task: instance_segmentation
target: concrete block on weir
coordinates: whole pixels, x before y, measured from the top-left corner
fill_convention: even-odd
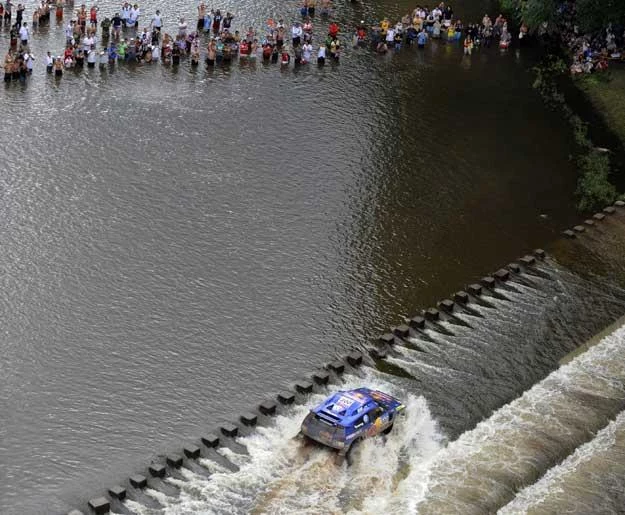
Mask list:
[[[606,214],[614,214],[616,211],[615,207],[613,206],[607,206],[601,211]]]
[[[406,338],[409,336],[410,332],[410,328],[409,326],[405,324],[401,324],[393,329],[394,334],[399,337],[402,338]],[[391,343],[391,344],[395,343],[394,339]]]
[[[289,392],[282,392],[277,395],[278,400],[281,404],[285,405],[292,404],[295,400],[295,395]]]
[[[363,357],[361,353],[356,351],[355,351],[346,356],[346,360],[351,366],[356,367],[361,365],[363,361]]]
[[[144,489],[147,485],[147,478],[141,475],[134,475],[129,478],[129,481],[132,487],[139,489]]]
[[[444,299],[438,303],[438,308],[442,311],[446,313],[452,313],[454,309],[454,303],[452,300],[448,299]]]
[[[521,272],[521,267],[516,263],[511,263],[507,265],[507,269],[516,274],[520,274]]]
[[[505,282],[509,279],[510,275],[509,270],[504,269],[500,269],[494,273],[494,278],[499,281],[501,282]]]
[[[590,219],[586,219],[584,222],[585,225],[591,227],[595,225],[595,223],[594,221]]]
[[[467,292],[463,291],[459,291],[454,294],[454,301],[458,304],[465,305],[469,303],[469,296]]]
[[[536,257],[529,255],[527,255],[522,257],[517,261],[522,265],[527,266],[527,267],[535,265],[536,261]]]
[[[271,401],[264,401],[264,402],[260,404],[258,408],[260,412],[264,415],[269,416],[273,415],[276,413],[277,407],[276,403],[275,403]]]
[[[211,433],[201,437],[202,444],[203,443],[206,447],[213,448],[218,447],[220,442],[220,437],[212,433]]]
[[[615,200],[614,206],[621,207],[625,207],[625,202],[621,200],[617,200],[616,202]]]
[[[424,317],[420,316],[415,316],[410,319],[409,324],[413,329],[423,329],[425,326],[425,321]]]
[[[323,371],[318,371],[314,373],[313,372],[312,378],[315,383],[320,385],[324,385],[329,383],[330,376],[327,372]]]
[[[394,340],[395,338],[394,334],[390,333],[386,333],[386,334],[381,335],[378,340],[380,344],[385,345],[385,344],[392,345],[394,344]]]
[[[371,348],[370,347],[369,352],[373,359],[378,360],[382,360],[387,358],[388,354],[386,350],[385,349]]]
[[[198,446],[194,445],[188,445],[183,448],[183,452],[186,457],[192,459],[196,459],[200,457],[200,449]]]
[[[436,321],[440,319],[440,314],[438,310],[434,308],[429,308],[429,309],[425,311],[424,315],[427,321]]]
[[[166,468],[164,465],[158,464],[151,464],[148,469],[150,474],[154,477],[161,478],[165,477],[166,473]]]
[[[496,283],[495,278],[491,276],[485,276],[487,277],[483,277],[480,281],[480,284],[485,287],[492,290],[495,289]]]
[[[171,467],[176,469],[181,467],[183,463],[183,459],[182,456],[178,455],[169,455],[171,456],[167,456],[166,461],[167,465]]]
[[[93,499],[89,500],[88,504],[91,510],[97,515],[102,515],[106,514],[110,512],[110,503],[108,499],[104,497],[100,497]]]
[[[533,252],[534,256],[539,259],[543,260],[546,256],[546,252],[542,249],[535,249]]]
[[[243,424],[247,426],[255,426],[257,423],[258,418],[256,414],[250,413],[248,411],[248,413],[241,414],[240,419]]]
[[[220,426],[220,429],[221,433],[228,437],[236,437],[238,434],[238,428],[236,425],[229,423],[225,423]]]
[[[126,497],[127,493],[126,489],[119,485],[116,485],[108,489],[108,492],[110,496],[121,501],[123,501]]]
[[[300,381],[295,384],[295,388],[298,393],[306,394],[307,393],[312,393],[313,389],[313,385],[311,382],[307,381]]]
[[[576,237],[576,233],[571,230],[565,230],[564,232],[563,230],[563,235],[566,237],[571,239]]]
[[[335,361],[328,364],[327,367],[329,370],[337,374],[338,375],[340,375],[344,373],[345,367],[343,363],[339,361]]]
[[[573,230],[578,233],[582,233],[585,232],[585,228],[584,227],[580,225],[577,225],[573,227]]]
[[[476,297],[482,295],[482,286],[478,284],[472,284],[467,287],[467,289],[468,293]]]
[[[597,213],[593,215],[593,219],[597,221],[601,221],[605,219],[605,214],[601,213]]]

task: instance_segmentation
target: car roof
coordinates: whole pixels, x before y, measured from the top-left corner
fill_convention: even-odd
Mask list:
[[[343,425],[349,425],[363,414],[380,405],[388,409],[394,403],[398,405],[401,403],[389,395],[367,388],[356,389],[337,392],[326,399],[312,410],[317,415],[333,423],[337,423]]]

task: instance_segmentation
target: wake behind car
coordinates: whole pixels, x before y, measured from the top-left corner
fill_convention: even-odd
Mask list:
[[[391,430],[398,414],[406,408],[401,401],[383,392],[366,388],[359,388],[352,390],[336,392],[310,411],[301,425],[301,432],[305,437],[329,447],[339,450],[339,456],[346,456],[355,442],[383,433],[388,434]]]

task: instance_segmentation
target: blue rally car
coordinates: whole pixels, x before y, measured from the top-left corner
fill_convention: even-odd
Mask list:
[[[339,450],[339,456],[346,456],[352,446],[356,441],[382,433],[387,434],[391,431],[397,415],[406,408],[399,400],[385,393],[367,388],[357,389],[337,392],[312,409],[301,424],[301,433],[310,439],[325,445]]]

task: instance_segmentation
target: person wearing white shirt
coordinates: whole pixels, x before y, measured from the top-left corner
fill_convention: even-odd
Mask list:
[[[131,27],[138,28],[139,22],[140,10],[138,6],[138,4],[134,4],[134,5],[130,10],[128,21],[128,25]]]
[[[160,15],[160,10],[156,10],[156,14],[152,17],[151,26],[151,27],[159,32],[161,31],[162,25],[162,19]]]
[[[33,53],[26,53],[25,55],[24,53],[24,58],[28,74],[32,74],[34,63],[34,58],[32,54]]]
[[[26,22],[24,22],[22,26],[19,30],[19,35],[21,42],[22,46],[26,47],[28,45],[29,33]]]
[[[187,28],[188,26],[184,18],[180,18],[178,26],[178,35],[181,37],[186,38],[187,34]]]
[[[302,48],[303,52],[303,62],[306,63],[310,62],[312,54],[313,48],[312,44],[309,42],[305,42]]]
[[[326,54],[326,48],[324,44],[321,44],[318,50],[317,57],[317,63],[319,66],[323,66],[325,62]]]
[[[303,30],[299,22],[296,22],[292,27],[291,32],[292,30],[292,39],[293,47],[295,47],[299,46],[301,41],[301,37],[303,33]]]
[[[51,74],[53,70],[54,62],[54,57],[52,56],[50,51],[48,51],[46,55],[45,62],[46,60],[46,69],[47,73]]]
[[[91,48],[95,43],[93,37],[91,36],[86,35],[83,39],[83,44],[82,42],[83,48],[84,53],[88,53]]]
[[[66,45],[73,45],[73,26],[72,21],[69,21],[66,27],[65,26]]]
[[[88,67],[91,68],[95,67],[95,64],[97,60],[97,54],[95,48],[96,47],[92,45],[88,52],[87,57],[87,59]]]
[[[128,20],[130,13],[130,9],[131,9],[130,5],[126,2],[123,6],[121,10],[121,16],[124,27],[128,27]]]

